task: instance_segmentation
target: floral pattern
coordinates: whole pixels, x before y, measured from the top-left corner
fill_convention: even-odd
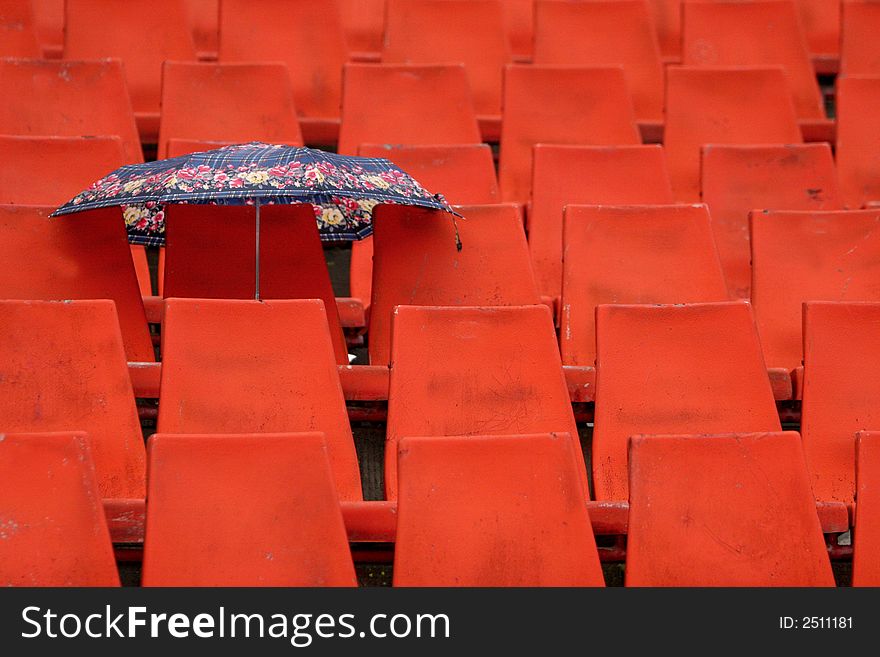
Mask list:
[[[372,232],[372,210],[378,203],[400,203],[453,212],[442,196],[431,194],[415,180],[387,160],[343,156],[312,149],[291,147],[254,142],[149,163],[124,166],[96,182],[53,213],[54,216],[110,206],[121,206],[130,241],[134,244],[159,245],[164,243],[164,206],[170,203],[244,204],[310,203],[315,207],[316,221],[323,241],[361,240]]]

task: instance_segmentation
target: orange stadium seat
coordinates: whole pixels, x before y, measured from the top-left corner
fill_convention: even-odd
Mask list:
[[[284,62],[288,66],[293,87],[293,93],[305,139],[309,143],[329,144],[336,141],[339,125],[343,67],[349,56],[337,0],[261,0],[258,11],[251,0],[220,0],[220,35],[219,58],[220,62]]]
[[[176,204],[166,206],[166,250],[163,281],[163,297],[236,299],[321,299],[326,307],[330,334],[337,360],[341,364],[348,364],[347,350],[312,206],[308,204],[288,205],[265,205],[261,207],[259,227],[253,206],[241,205],[223,206],[191,204]],[[259,236],[259,268],[257,262],[257,232]],[[205,234],[213,236],[206,241]]]
[[[397,473],[399,441],[408,437],[441,436],[527,435],[537,433],[567,434],[573,440],[574,460],[581,485],[576,493],[579,498],[588,499],[586,470],[577,439],[578,433],[562,369],[550,310],[545,305],[512,307],[429,307],[399,306],[394,313],[392,358],[385,451],[385,492],[388,500],[398,497]],[[468,478],[469,485],[478,483]]]
[[[432,193],[442,193],[449,203],[460,205],[474,205],[499,203],[499,193],[491,148],[486,144],[468,144],[441,146],[401,146],[382,144],[362,144],[357,152],[360,156],[388,159],[411,175]],[[372,268],[373,248],[372,237],[352,243],[350,275],[350,296],[362,300],[368,307],[372,294]]]
[[[30,0],[0,0],[0,57],[41,58],[42,52],[37,36],[36,25]]]
[[[37,35],[42,46],[44,57],[60,58],[63,51],[65,12],[65,0],[30,0],[33,9]]]
[[[840,74],[845,75],[880,75],[880,46],[876,42],[875,37],[880,25],[880,4],[873,1],[863,1],[849,0],[841,3],[843,28],[841,44]]]
[[[382,47],[386,9],[386,0],[340,0],[340,8],[347,44],[353,57],[366,58],[378,58]]]
[[[12,60],[0,60],[0,88],[5,91],[4,102],[0,104],[0,134],[39,136],[119,136],[123,142],[126,163],[143,162],[143,156],[125,81],[121,62],[113,60],[81,62],[66,61]]]
[[[674,202],[663,147],[658,145],[594,146],[581,146],[536,144],[533,151],[532,196],[528,214],[529,249],[540,293],[555,298],[560,297],[562,284],[563,210],[569,204],[612,205],[665,204]]]
[[[405,437],[400,441],[398,518],[393,575],[394,586],[605,586],[579,475],[579,447],[576,438],[564,433],[533,435],[445,437]]]
[[[767,367],[793,369],[801,365],[803,355],[802,330],[802,304],[806,301],[880,301],[880,234],[877,230],[879,219],[876,211],[801,212],[765,211],[751,213],[752,287],[751,295]]]
[[[682,64],[696,66],[781,66],[785,71],[793,97],[797,116],[802,119],[824,119],[825,115],[822,98],[807,48],[807,44],[795,3],[788,0],[753,0],[748,2],[716,0],[712,2],[684,2],[682,8]]]
[[[802,138],[791,97],[787,90],[785,75],[781,68],[750,68],[672,67],[667,70],[667,110],[664,142],[675,196],[679,202],[697,202],[700,197],[700,151],[704,144],[743,144],[802,143]]]
[[[500,145],[499,178],[502,197],[505,201],[523,203],[527,201],[531,193],[532,149],[538,143],[616,145],[641,143],[632,104],[622,67],[583,68],[545,67],[513,65],[505,68],[504,111]]]
[[[843,76],[837,80],[837,135],[836,158],[843,200],[847,208],[858,209],[872,202],[880,201],[880,160],[877,155],[880,150],[880,119],[874,109],[880,101],[880,74],[876,77],[861,77]]]
[[[178,138],[167,139],[166,150],[164,154],[166,158],[171,158],[194,153],[217,149],[243,142],[227,141],[205,140]]]
[[[420,65],[395,64],[391,65],[365,64],[349,64],[345,68],[341,125],[338,152],[349,155],[356,154],[360,145],[364,143],[425,145],[476,144],[481,143],[481,137],[464,66],[460,64]]]
[[[284,66],[276,63],[226,64],[167,62],[164,68],[162,95],[162,114],[159,132],[159,158],[167,157],[168,142],[173,139],[242,143],[254,140],[302,146],[303,141],[294,103],[292,89]]]
[[[841,35],[841,5],[847,4],[850,0],[843,3],[839,0],[796,0],[796,4],[800,10],[800,17],[806,38],[809,51],[813,59],[814,66],[819,73],[832,73],[840,57]]]
[[[289,434],[213,435],[153,435],[149,442],[149,484],[142,582],[143,586],[356,586],[357,579],[322,433],[293,433]]]
[[[339,495],[342,500],[356,500],[362,497],[358,463],[327,325],[324,304],[319,300],[249,300],[167,299],[163,329],[163,361],[157,433],[185,434],[282,433],[317,430],[324,433]]]
[[[629,89],[632,94],[636,117],[641,121],[663,122],[664,74],[657,37],[649,7],[643,0],[597,1],[538,0],[535,4],[535,27],[534,64],[542,66],[596,66],[623,65]]]
[[[145,482],[145,459],[142,435],[114,304],[111,300],[51,301],[5,301],[0,301],[0,357],[5,375],[0,378],[0,432],[30,432],[83,431],[87,433],[94,458],[100,496],[107,498],[143,498]]]
[[[390,362],[392,317],[395,307],[401,304],[428,306],[493,306],[538,304],[540,300],[532,272],[521,218],[516,206],[510,205],[464,206],[458,209],[465,216],[455,221],[448,213],[398,205],[380,205],[374,211],[374,245],[372,300],[369,324],[369,356],[372,365],[386,365]],[[456,223],[462,246],[461,252],[456,249]]]
[[[627,444],[631,436],[643,434],[706,434],[731,432],[780,431],[781,425],[750,306],[745,301],[681,305],[604,305],[598,307],[596,315],[597,349],[597,372],[594,433],[592,447],[593,481],[596,500],[627,500],[629,492],[627,481]]]
[[[60,206],[93,183],[125,163],[124,149],[120,137],[35,137],[0,135],[0,204],[44,206]],[[144,247],[131,245],[131,249],[142,296],[152,295],[150,274]]]
[[[52,587],[71,586],[119,586],[119,577],[87,437],[82,433],[23,434],[5,433],[0,441],[0,547],[0,586]]]
[[[199,58],[204,60],[216,59],[219,46],[219,0],[184,0],[194,41]]]
[[[113,57],[122,60],[128,88],[142,140],[153,144],[158,136],[160,102],[163,62],[167,60],[195,61],[197,57],[184,0],[152,0],[146,4],[138,2],[120,2],[116,0],[66,0],[66,12],[64,58],[75,60],[94,60]]]
[[[110,299],[115,302],[125,350],[128,361],[154,361],[154,351],[123,222],[119,208],[108,208],[48,219],[52,209],[28,206],[0,206],[0,298],[56,300],[79,299]]]
[[[880,386],[876,374],[880,361],[880,343],[877,332],[880,327],[880,303],[844,303],[806,302],[804,306],[804,382],[801,430],[814,493],[818,500],[834,500],[851,504],[854,500],[856,483],[855,460],[855,436],[858,431],[880,428]]]
[[[705,586],[781,586],[785,587],[828,586],[835,584],[827,549],[809,484],[799,435],[795,432],[701,435],[635,436],[630,445],[630,507],[625,580],[627,586],[672,587]]]
[[[715,237],[731,296],[749,298],[751,278],[748,213],[754,209],[797,210],[834,210],[843,208],[830,144],[817,143],[790,145],[705,145],[702,151],[702,200],[709,206]]]
[[[876,432],[860,432],[858,439],[857,472],[857,501],[855,518],[856,524],[854,546],[852,586],[880,586],[880,496],[880,435]]]
[[[654,24],[658,35],[658,40],[663,59],[667,62],[680,62],[681,56],[681,8],[682,0],[648,0],[649,6],[652,12]]]
[[[706,207],[698,205],[620,206],[587,206],[569,205],[565,210],[564,265],[560,327],[562,358],[565,365],[594,366],[596,353],[595,323],[596,307],[602,304],[660,304],[728,301],[728,296],[712,234],[711,222]]]
[[[509,38],[513,54],[521,61],[527,61],[531,58],[533,46],[534,21],[533,0],[502,0],[503,4],[505,28]]]
[[[504,29],[503,6],[500,0],[387,0],[387,13],[382,61],[389,64],[398,63],[431,64],[460,62],[464,64],[473,96],[474,107],[483,125],[483,135],[493,141],[497,141],[500,125],[503,68],[512,61],[511,46]]]

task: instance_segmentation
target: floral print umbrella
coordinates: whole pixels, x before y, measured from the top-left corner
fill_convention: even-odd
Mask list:
[[[319,232],[324,242],[361,240],[372,232],[371,216],[373,207],[380,203],[397,203],[448,211],[457,216],[441,195],[431,194],[410,176],[387,160],[337,155],[314,149],[253,142],[158,161],[123,166],[96,182],[54,212],[55,216],[111,206],[122,206],[130,243],[152,246],[165,244],[164,205],[171,203],[245,204],[251,205],[309,203],[314,205]]]

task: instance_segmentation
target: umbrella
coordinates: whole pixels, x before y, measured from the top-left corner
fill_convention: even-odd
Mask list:
[[[165,224],[164,205],[171,203],[242,204],[255,205],[258,219],[260,204],[314,204],[319,232],[323,241],[332,242],[361,240],[372,233],[372,208],[379,203],[404,204],[445,211],[460,217],[441,195],[428,192],[413,178],[387,160],[339,155],[315,149],[253,142],[151,162],[123,166],[93,184],[54,212],[55,216],[112,206],[122,206],[130,243],[151,246],[164,245]]]

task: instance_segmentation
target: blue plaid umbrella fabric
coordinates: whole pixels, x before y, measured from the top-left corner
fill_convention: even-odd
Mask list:
[[[164,205],[176,203],[229,204],[251,205],[309,203],[315,207],[316,220],[322,240],[328,242],[361,240],[372,233],[372,208],[379,203],[405,204],[455,213],[441,195],[428,192],[416,180],[387,160],[338,155],[314,149],[253,142],[158,161],[123,166],[97,181],[54,212],[53,217],[104,207],[121,206],[131,244],[163,246],[165,231]]]

